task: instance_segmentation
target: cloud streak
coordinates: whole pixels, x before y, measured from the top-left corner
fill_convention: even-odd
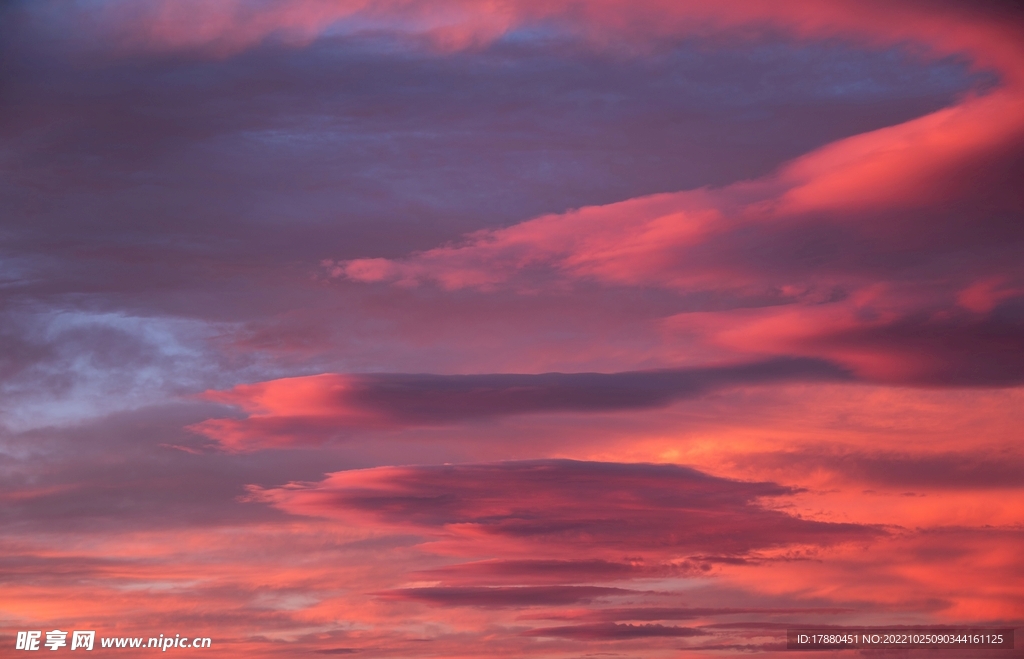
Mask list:
[[[654,624],[643,624],[639,625],[625,624],[592,624],[586,625],[560,626],[534,629],[524,633],[528,636],[566,638],[578,640],[621,640],[658,637],[680,638],[706,635],[707,632],[692,628]]]
[[[619,588],[587,586],[558,586],[479,587],[431,587],[411,588],[382,592],[378,596],[389,599],[418,601],[440,606],[469,606],[491,608],[538,606],[556,606],[572,604],[590,603],[597,599],[610,596],[629,595],[631,591]]]
[[[239,407],[250,415],[244,419],[211,419],[189,427],[214,439],[232,451],[321,444],[347,429],[434,425],[519,414],[565,412],[589,413],[658,408],[679,400],[701,396],[718,389],[793,381],[845,381],[849,375],[842,369],[820,360],[782,358],[762,362],[717,367],[609,373],[486,374],[480,375],[389,374],[346,375],[326,374],[237,386],[227,391],[209,391],[202,395],[205,400]]]
[[[694,553],[741,557],[755,550],[805,544],[823,546],[878,537],[884,532],[867,526],[826,523],[800,519],[760,505],[761,499],[791,495],[795,490],[771,483],[743,482],[712,477],[692,469],[669,465],[622,464],[555,460],[542,460],[492,464],[379,468],[330,474],[323,482],[268,489],[252,488],[251,500],[268,503],[289,513],[352,520],[367,519],[394,528],[480,543],[485,546],[493,542],[520,544],[541,556],[549,552],[560,558],[569,552],[598,559],[607,551],[632,552],[640,548],[650,556],[683,558]]]

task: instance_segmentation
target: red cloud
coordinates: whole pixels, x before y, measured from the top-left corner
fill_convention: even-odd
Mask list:
[[[742,557],[754,551],[798,545],[824,546],[881,536],[881,530],[864,526],[807,521],[761,505],[762,498],[790,495],[794,490],[770,483],[742,482],[712,477],[694,470],[670,465],[602,463],[561,460],[540,460],[507,463],[412,467],[387,467],[334,473],[322,482],[269,489],[252,488],[252,500],[267,502],[290,513],[334,518],[416,533],[448,542],[461,553],[496,550],[506,557],[524,551],[536,558],[605,558],[609,553],[641,553],[664,560],[683,560],[692,555],[712,554],[722,558]]]
[[[632,4],[602,3],[583,13],[586,29],[597,31],[620,28],[625,14],[657,34],[767,22],[805,37],[845,35],[882,46],[909,41],[925,46],[933,56],[956,54],[970,57],[978,67],[992,67],[1002,75],[1002,88],[984,95],[967,97],[958,105],[897,125],[841,140],[797,159],[772,176],[719,189],[662,194],[537,218],[506,228],[472,233],[460,245],[440,247],[396,260],[373,258],[328,263],[332,274],[363,282],[389,281],[408,286],[431,281],[449,289],[533,285],[523,275],[536,270],[568,280],[590,279],[613,284],[650,285],[681,289],[738,289],[765,282],[786,286],[781,268],[750,266],[741,255],[720,250],[715,238],[752,230],[824,221],[819,213],[827,210],[831,222],[854,222],[865,227],[869,253],[877,253],[878,243],[934,226],[933,220],[920,218],[923,208],[939,212],[953,202],[992,205],[992,192],[984,179],[999,178],[1007,153],[1016,153],[1024,137],[1024,44],[1016,21],[998,22],[946,6],[924,7],[907,3],[781,2],[762,4],[738,1],[715,3]],[[511,4],[507,10],[521,21],[538,12],[531,2]],[[1020,210],[1019,193],[1003,201]],[[556,16],[560,10],[556,2],[545,10]]]
[[[370,3],[365,0],[272,0],[253,4],[235,0],[211,3],[194,0],[110,0],[103,5],[78,14],[81,30],[93,36],[105,37],[117,47],[164,50],[204,50],[226,55],[258,44],[271,36],[280,36],[302,45],[333,29],[354,32],[372,30],[430,36],[434,44],[448,49],[470,47],[491,41],[516,28],[541,23],[590,37],[597,46],[618,42],[641,43],[653,37],[707,33],[772,28],[784,30],[799,38],[832,38],[840,36],[878,46],[912,42],[925,45],[932,53],[942,55],[970,50],[980,51],[979,63],[985,66],[1006,65],[1019,56],[1019,44],[1014,42],[1018,21],[995,20],[991,12],[945,3],[884,2],[880,0],[825,0],[811,4],[798,0],[781,0],[769,4],[748,0],[725,0],[711,4],[694,0],[629,3],[607,0],[580,6],[568,0],[517,0],[498,4],[459,0],[389,0]]]
[[[707,635],[706,631],[686,627],[668,626],[657,624],[643,624],[637,625],[627,624],[600,623],[596,624],[551,627],[534,629],[525,633],[529,636],[567,638],[581,640],[619,640],[655,637],[689,637]]]
[[[676,400],[695,397],[724,387],[792,380],[843,380],[848,376],[843,370],[818,360],[778,359],[761,362],[718,367],[611,373],[484,374],[480,375],[384,374],[355,375],[326,374],[239,385],[228,391],[209,391],[201,396],[207,400],[238,406],[250,415],[244,419],[211,419],[189,427],[208,436],[234,451],[302,445],[318,445],[349,429],[440,425],[469,419],[542,412],[595,412],[663,407]]]
[[[889,291],[879,286],[875,291],[828,304],[798,304],[713,314],[680,314],[668,322],[675,330],[702,333],[708,342],[737,352],[756,355],[789,354],[827,359],[850,369],[860,378],[868,381],[926,386],[1013,386],[1024,380],[1024,326],[1013,306],[998,314],[971,314],[954,305],[922,304],[915,308],[912,293]]]
[[[781,304],[733,313],[679,316],[668,324],[710,345],[762,355],[800,355],[830,359],[869,381],[932,386],[1003,386],[1021,383],[1024,328],[1019,310],[1024,278],[1018,252],[1023,237],[1018,219],[1024,205],[1017,180],[1023,176],[1018,155],[1024,140],[1024,52],[1019,23],[942,5],[932,7],[895,3],[769,3],[726,2],[703,8],[690,3],[635,9],[636,16],[662,17],[658,27],[641,22],[658,34],[714,26],[719,29],[757,20],[780,25],[803,37],[840,34],[881,46],[907,40],[924,45],[932,57],[957,53],[1000,73],[1000,86],[923,117],[838,141],[792,161],[771,176],[721,187],[655,195],[535,218],[509,227],[475,232],[461,242],[393,259],[370,258],[326,263],[332,275],[362,282],[387,282],[409,287],[433,283],[447,290],[511,288],[522,292],[594,281],[609,286],[658,287],[686,293],[712,293],[752,299],[774,296]],[[587,28],[599,32],[628,9],[608,4],[587,11]]]
[[[386,599],[419,601],[441,606],[470,606],[488,608],[536,606],[557,606],[591,602],[602,597],[627,595],[635,592],[620,588],[585,586],[554,585],[552,586],[525,586],[503,587],[476,586],[432,587],[409,588],[383,592],[378,595]]]

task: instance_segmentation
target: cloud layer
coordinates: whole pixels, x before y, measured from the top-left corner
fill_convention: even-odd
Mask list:
[[[745,483],[711,477],[694,470],[670,465],[595,463],[571,461],[535,461],[482,465],[377,468],[372,470],[337,472],[316,485],[252,491],[254,500],[265,501],[292,513],[333,517],[368,516],[386,525],[437,532],[464,533],[480,539],[522,542],[533,556],[557,546],[556,554],[574,553],[580,555],[643,548],[644,553],[668,559],[696,555],[743,556],[753,551],[799,544],[825,545],[874,537],[882,531],[849,524],[831,524],[799,519],[761,506],[759,499],[794,494],[792,489],[769,483]]]
[[[812,625],[1023,625],[1024,268],[1024,197],[1024,17],[1014,3],[901,0],[565,1],[363,0],[17,0],[0,3],[0,584],[0,646],[21,630],[96,629],[99,636],[209,635],[217,656],[479,657],[542,658],[784,655],[784,629]]]

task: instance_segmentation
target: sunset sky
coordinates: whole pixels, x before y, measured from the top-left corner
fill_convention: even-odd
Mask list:
[[[1024,627],[1024,10],[998,0],[13,0],[0,4],[0,652],[8,657],[18,630],[96,630],[98,636],[211,636],[213,649],[170,652],[223,657],[545,658],[786,657],[785,629],[810,625]],[[1021,632],[1015,649],[982,656],[1024,657]]]

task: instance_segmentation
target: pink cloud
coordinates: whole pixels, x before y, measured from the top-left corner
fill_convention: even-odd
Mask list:
[[[123,0],[109,0],[100,6],[77,12],[76,28],[96,38],[106,48],[113,48],[125,54],[143,51],[196,51],[216,57],[226,57],[257,45],[273,37],[297,47],[305,46],[342,22],[351,31],[393,30],[399,33],[427,36],[436,47],[448,49],[466,47],[494,37],[507,29],[512,21],[508,12],[487,10],[459,0],[437,4],[394,1],[381,3],[362,0],[281,0],[255,3],[238,0],[210,3],[197,0],[127,2]]]
[[[547,637],[556,637],[587,640],[620,640],[638,638],[661,637],[690,637],[708,635],[706,631],[692,628],[657,624],[637,624],[597,623],[593,624],[547,627],[529,630],[526,634],[530,636]]]
[[[776,504],[799,493],[776,485],[720,479],[675,466],[544,460],[512,463],[382,468],[335,473],[318,483],[296,483],[274,489],[253,488],[253,498],[296,515],[329,519],[345,527],[367,527],[419,538],[419,549],[448,559],[489,558],[411,573],[412,585],[378,593],[384,600],[458,609],[527,609],[521,620],[556,620],[571,623],[524,633],[569,638],[640,638],[646,625],[682,620],[697,621],[686,626],[711,632],[707,618],[792,615],[800,619],[872,610],[892,620],[903,611],[929,612],[941,620],[980,620],[1011,616],[1020,575],[1010,567],[1020,529],[941,526],[915,529],[815,521]],[[640,592],[646,583],[668,584],[710,579],[722,586],[804,601],[804,608],[736,606],[675,607],[651,604],[670,593]],[[949,566],[971,576],[971,585],[954,588],[947,599],[935,598],[950,580]],[[891,468],[886,461],[866,461],[855,468]],[[673,636],[675,632],[649,628],[653,637]],[[981,574],[991,567],[1001,576]],[[615,590],[628,584],[634,592]]]
[[[983,314],[991,312],[1001,301],[1021,295],[1024,290],[1008,286],[1005,277],[993,277],[976,282],[960,291],[957,295],[957,301],[961,307],[976,313]]]
[[[472,586],[439,586],[408,588],[382,592],[377,595],[385,599],[418,601],[439,606],[467,606],[489,608],[522,607],[531,606],[559,606],[573,604],[587,604],[603,598],[633,594],[627,589],[590,586],[552,585],[550,586],[516,586],[512,587]]]
[[[485,374],[471,375],[402,374],[326,374],[239,385],[227,391],[208,391],[201,395],[205,400],[236,406],[248,413],[245,419],[227,418],[210,419],[188,426],[191,430],[206,435],[232,451],[320,445],[351,430],[441,426],[469,420],[525,414],[565,412],[596,413],[664,407],[677,400],[697,397],[723,388],[793,380],[846,380],[847,372],[822,361],[783,359],[708,367],[610,373]]]
[[[393,282],[406,287],[432,282],[446,289],[511,287],[530,291],[543,282],[596,281],[612,285],[654,286],[680,290],[740,290],[771,285],[786,287],[786,263],[752,263],[742,254],[730,253],[727,243],[748,230],[782,238],[803,225],[856,222],[858,237],[873,249],[905,234],[928,230],[917,215],[940,212],[946,204],[973,200],[980,192],[963,170],[988,161],[995,168],[1006,144],[1024,141],[1024,95],[1003,90],[900,125],[852,137],[817,150],[786,165],[776,175],[719,189],[662,194],[536,218],[507,228],[481,231],[468,235],[461,244],[440,247],[395,260],[375,258],[329,263],[330,274],[364,282]],[[841,276],[860,278],[858,267],[839,264]]]
[[[491,464],[381,468],[331,473],[323,482],[268,489],[252,488],[252,500],[264,502],[293,514],[317,516],[423,534],[461,554],[498,550],[504,556],[604,558],[610,555],[640,551],[647,557],[663,560],[684,560],[691,556],[742,557],[754,551],[804,545],[822,546],[867,540],[882,534],[882,530],[866,526],[810,522],[761,506],[762,498],[792,495],[795,491],[770,483],[754,483],[715,478],[690,469],[669,465],[599,463],[558,460],[542,460]]]
[[[773,354],[795,354],[825,358],[851,369],[858,377],[868,381],[933,386],[1004,386],[1021,383],[1022,324],[1011,317],[980,316],[965,313],[953,305],[907,304],[904,296],[879,289],[875,294],[859,296],[833,304],[800,304],[713,314],[681,314],[668,322],[677,330],[702,334],[708,342],[744,353],[762,356]]]
[[[399,0],[370,3],[360,0],[272,0],[255,4],[232,0],[213,4],[194,0],[148,0],[144,2],[109,0],[101,6],[78,14],[79,28],[105,36],[115,35],[112,43],[139,49],[187,49],[229,54],[257,44],[272,35],[280,35],[302,46],[345,21],[349,30],[380,30],[429,36],[435,45],[449,49],[467,48],[494,40],[514,28],[545,21],[569,32],[588,36],[595,45],[604,46],[625,41],[635,48],[655,37],[729,32],[744,37],[770,26],[802,39],[843,37],[874,47],[910,42],[924,45],[932,56],[972,51],[980,66],[998,66],[1014,76],[1012,66],[1021,56],[1014,20],[1004,21],[973,8],[959,7],[952,3],[928,5],[874,1],[829,0],[810,5],[800,0],[782,0],[768,5],[750,0],[732,0],[711,4],[696,1],[628,3],[610,0],[580,6],[567,0],[496,2]]]
[[[561,215],[548,215],[501,230],[483,230],[470,235],[464,244],[430,250],[406,260],[360,259],[331,266],[331,273],[359,281],[393,281],[405,287],[432,280],[447,289],[474,288],[489,290],[506,283],[520,273],[534,269],[545,275],[591,278],[617,283],[640,284],[661,281],[687,247],[699,245],[708,233],[725,231],[727,225],[718,210],[710,206],[707,193],[698,191],[654,196],[598,207],[587,207]],[[707,283],[730,273],[724,272],[679,272],[676,284],[681,286],[695,279]]]
[[[841,140],[793,160],[772,175],[719,188],[660,194],[539,217],[506,228],[481,230],[461,241],[396,259],[369,258],[328,263],[329,273],[355,281],[489,291],[506,287],[524,294],[596,282],[608,286],[655,287],[683,293],[727,294],[741,299],[774,294],[787,304],[719,314],[680,314],[666,325],[693,335],[698,344],[762,355],[806,355],[833,360],[871,381],[940,386],[1018,384],[1021,325],[1012,315],[968,319],[962,309],[985,315],[1016,298],[1022,276],[1004,247],[1019,240],[1019,225],[1007,219],[1022,208],[1019,196],[1001,183],[1006,171],[1020,173],[1008,158],[1024,141],[1024,53],[1015,22],[999,23],[981,13],[972,16],[948,5],[925,10],[914,5],[839,2],[808,7],[779,2],[766,9],[743,3],[636,10],[647,18],[662,10],[669,15],[660,31],[695,29],[696,24],[723,28],[756,19],[784,25],[802,38],[830,33],[866,38],[875,46],[908,39],[927,46],[930,57],[957,52],[999,72],[1002,86],[983,95],[968,95],[956,105],[910,121]],[[587,15],[598,27],[622,9],[603,5]],[[819,262],[805,262],[807,248],[817,253]],[[917,265],[906,266],[905,254],[914,252]]]

